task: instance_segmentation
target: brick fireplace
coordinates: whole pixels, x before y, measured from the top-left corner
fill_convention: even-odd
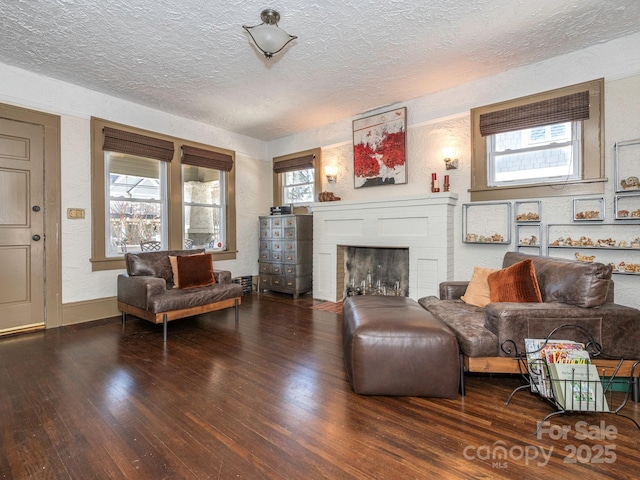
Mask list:
[[[345,294],[345,247],[388,249],[409,249],[408,278],[402,287],[402,294],[415,299],[428,295],[438,295],[438,286],[440,282],[453,279],[453,221],[457,195],[452,193],[441,193],[435,195],[415,196],[379,201],[350,201],[322,202],[313,204],[314,226],[313,259],[313,296],[317,299],[332,301],[342,301]]]

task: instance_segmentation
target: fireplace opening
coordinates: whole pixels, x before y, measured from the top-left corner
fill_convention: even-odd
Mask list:
[[[403,247],[394,248],[386,247],[342,246],[338,245],[338,285],[337,292],[342,291],[342,299],[348,296],[363,295],[409,296],[409,248]]]

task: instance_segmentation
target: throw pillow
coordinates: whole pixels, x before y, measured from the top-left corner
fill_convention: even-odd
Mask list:
[[[490,274],[488,277],[488,283],[490,287],[490,296],[491,302],[542,303],[542,298],[532,260],[528,259],[512,265],[506,268]]]
[[[468,304],[483,307],[491,302],[490,295],[490,289],[488,281],[488,276],[492,273],[498,271],[495,269],[480,267],[474,267],[473,275],[461,300]]]
[[[177,256],[169,256],[169,260],[171,265],[173,275],[173,279],[174,287],[176,288],[180,288],[179,274],[178,270],[177,261]],[[190,256],[201,255],[205,255],[205,253],[198,253],[189,255]]]
[[[202,254],[204,255],[180,256],[176,258],[178,270],[179,284],[179,288],[184,289],[199,287],[210,285],[215,283],[215,278],[213,272],[213,263],[211,254]]]

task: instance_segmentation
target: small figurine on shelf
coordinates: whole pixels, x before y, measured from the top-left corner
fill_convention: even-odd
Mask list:
[[[337,201],[341,200],[341,197],[336,197],[333,192],[320,192],[319,194],[318,201],[321,202]]]
[[[444,188],[444,192],[449,192],[450,186],[449,175],[445,175],[444,178],[444,182],[443,186]]]

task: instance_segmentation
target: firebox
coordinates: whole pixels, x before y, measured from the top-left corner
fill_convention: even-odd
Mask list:
[[[390,248],[386,247],[352,246],[338,245],[338,262],[341,262],[344,273],[342,285],[338,285],[338,291],[343,291],[342,298],[349,296],[362,295],[408,296],[409,284],[409,247]]]

